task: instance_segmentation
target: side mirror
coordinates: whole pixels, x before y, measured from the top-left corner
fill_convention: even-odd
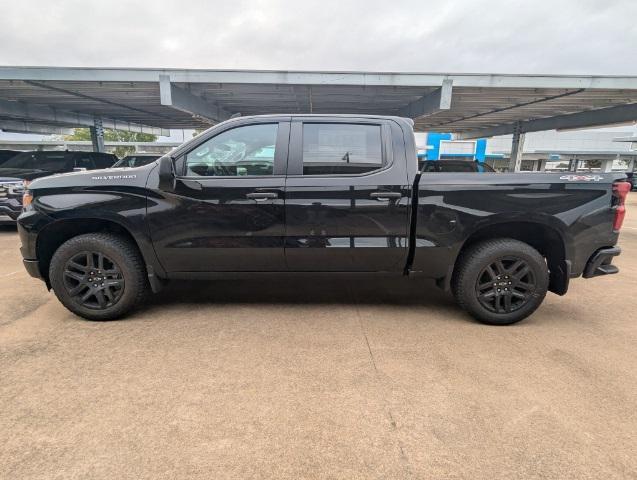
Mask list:
[[[175,191],[175,181],[176,179],[174,163],[173,159],[169,156],[165,156],[160,159],[159,168],[159,189],[163,191]]]

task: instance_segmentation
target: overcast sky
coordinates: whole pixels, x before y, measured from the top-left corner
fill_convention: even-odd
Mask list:
[[[637,74],[637,0],[530,0],[524,1],[428,0],[286,0],[182,1],[0,0],[0,65],[23,65],[159,67],[340,70],[603,74]]]
[[[393,71],[588,74],[637,74],[637,0],[412,0],[180,0],[129,1],[117,0],[0,0],[0,64],[9,65],[218,68]],[[175,140],[181,140],[181,133],[175,132]]]

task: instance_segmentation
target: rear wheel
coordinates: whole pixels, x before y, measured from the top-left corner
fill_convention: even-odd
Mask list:
[[[60,246],[53,256],[50,267],[49,276],[52,287],[60,302],[73,313],[90,320],[112,320],[122,317],[142,301],[147,291],[147,279],[143,260],[136,247],[127,239],[117,235],[104,233],[92,233],[74,237]]]
[[[542,302],[548,289],[548,268],[542,255],[528,244],[512,239],[498,239],[481,242],[471,247],[461,255],[457,265],[452,284],[454,295],[459,305],[477,319],[485,323],[496,325],[508,325],[524,319],[536,310]]]

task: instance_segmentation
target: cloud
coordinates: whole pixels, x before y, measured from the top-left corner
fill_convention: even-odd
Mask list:
[[[282,69],[472,72],[601,74],[637,74],[634,47],[637,43],[637,3],[633,0],[602,2],[594,0],[481,1],[477,0],[429,1],[395,0],[391,2],[376,0],[254,0],[218,1],[186,0],[179,2],[159,0],[145,2],[112,0],[108,2],[69,0],[16,2],[12,0],[0,0],[0,65],[23,65]]]

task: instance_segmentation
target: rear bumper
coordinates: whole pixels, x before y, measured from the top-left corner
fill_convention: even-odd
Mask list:
[[[621,253],[620,247],[608,247],[597,250],[588,261],[583,272],[583,278],[592,278],[598,276],[619,273],[619,268],[611,263],[613,258]]]

